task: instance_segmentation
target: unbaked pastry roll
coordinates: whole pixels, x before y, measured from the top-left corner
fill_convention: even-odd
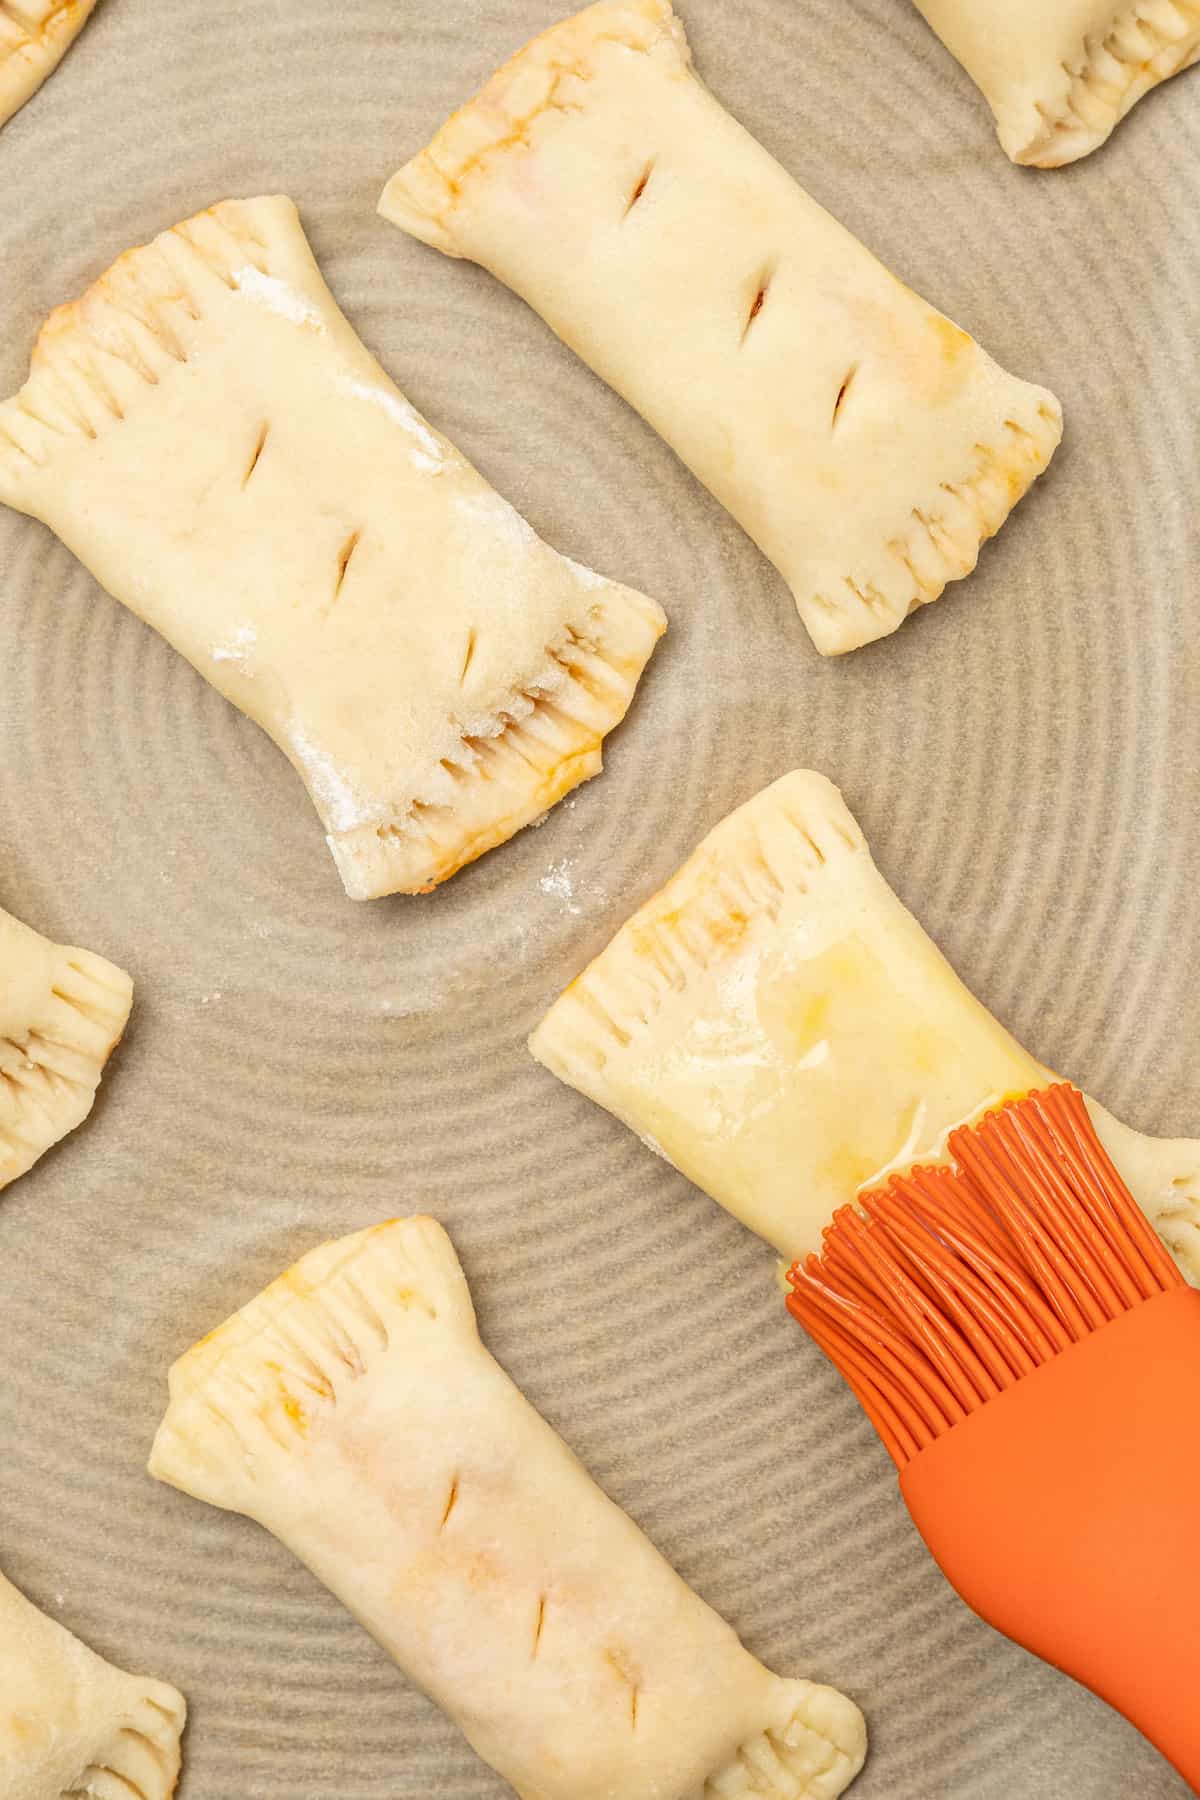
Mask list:
[[[132,981],[125,972],[88,951],[52,943],[0,909],[0,1188],[27,1172],[40,1156],[84,1121],[91,1110],[104,1065],[122,1035],[132,1006]]]
[[[877,870],[860,830],[834,785],[818,774],[794,771],[720,822],[662,891],[641,908],[550,1010],[529,1041],[534,1056],[560,1078],[600,1103],[791,1262],[821,1249],[821,1234],[837,1208],[899,1169],[943,1156],[948,1133],[1010,1097],[1058,1079],[1015,1041],[965,987]],[[1089,1101],[1095,1126],[1125,1181],[1186,1273],[1200,1283],[1200,1143],[1144,1138]]]
[[[748,532],[784,576],[819,650],[843,652],[894,631],[908,613],[972,570],[981,547],[1048,462],[1061,436],[1061,409],[1051,393],[1005,374],[970,337],[896,280],[849,232],[829,216],[717,102],[693,73],[685,32],[667,0],[604,0],[537,39],[505,66],[386,187],[383,216],[440,250],[481,263],[527,300],[572,347],[647,419]]]
[[[831,1689],[772,1675],[676,1575],[624,1513],[609,1501],[486,1351],[479,1338],[466,1281],[449,1240],[435,1221],[420,1218],[390,1223],[320,1247],[182,1358],[170,1372],[170,1404],[152,1453],[150,1472],[200,1499],[248,1515],[270,1529],[342,1600],[407,1673],[456,1720],[478,1753],[529,1800],[823,1800],[841,1794],[863,1763],[866,1735],[858,1708]]]
[[[56,67],[84,25],[97,0],[0,0],[0,127],[35,93]]]
[[[317,268],[292,203],[282,197],[223,203],[122,257],[79,302],[57,310],[41,332],[27,385],[0,409],[0,499],[49,523],[107,589],[158,630],[283,748],[309,788],[347,891],[354,899],[425,890],[516,832],[602,766],[601,741],[622,717],[666,620],[656,603],[557,554],[405,400],[341,315]]]
[[[995,116],[1002,146],[1014,162],[1049,168],[1071,163],[1097,149],[1144,94],[1200,59],[1200,0],[965,0],[914,0],[917,7],[982,91]]]
[[[6,1800],[68,1800],[69,1795],[94,1800],[169,1800],[178,1783],[186,1708],[181,1695],[164,1683],[130,1675],[108,1664],[56,1622],[44,1615],[0,1574],[0,1791]]]

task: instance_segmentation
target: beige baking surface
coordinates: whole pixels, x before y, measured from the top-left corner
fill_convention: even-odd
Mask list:
[[[679,0],[702,71],[725,103],[838,215],[1010,367],[1056,388],[1068,412],[1065,448],[969,580],[885,642],[833,666],[813,654],[782,582],[653,435],[496,282],[407,242],[373,213],[381,182],[508,53],[560,14],[559,0],[207,0],[103,0],[71,57],[0,137],[0,392],[18,385],[40,319],[130,245],[221,197],[282,189],[294,195],[335,295],[402,387],[556,546],[664,600],[673,624],[598,780],[430,900],[345,901],[300,785],[270,743],[26,520],[0,513],[0,902],[49,934],[88,944],[134,972],[139,1001],[90,1123],[0,1200],[0,1564],[36,1600],[111,1659],[170,1678],[191,1701],[184,1800],[498,1800],[502,1788],[321,1588],[265,1532],[161,1489],[142,1473],[172,1358],[310,1246],[395,1212],[433,1211],[455,1236],[491,1348],[608,1489],[770,1665],[836,1682],[867,1708],[874,1742],[862,1800],[1179,1800],[1184,1787],[1114,1714],[972,1621],[933,1569],[901,1510],[889,1464],[850,1399],[782,1312],[769,1253],[599,1111],[536,1067],[522,1042],[550,998],[723,813],[789,766],[814,765],[840,781],[889,878],[979,993],[1030,1046],[1144,1129],[1200,1130],[1194,979],[1200,960],[1200,637],[1196,403],[1200,75],[1185,75],[1140,105],[1106,148],[1076,169],[1041,176],[1007,164],[979,96],[912,9],[887,0]]]

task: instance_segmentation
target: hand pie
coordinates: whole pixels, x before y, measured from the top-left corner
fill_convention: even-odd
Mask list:
[[[307,783],[348,893],[356,899],[424,890],[515,833],[601,766],[601,740],[622,717],[666,620],[657,604],[558,555],[406,401],[354,334],[323,282],[290,201],[278,198],[224,203],[122,257],[79,302],[56,311],[41,332],[27,385],[0,409],[0,499],[49,523],[107,588],[153,626],[280,745]]]
[[[777,1678],[743,1649],[734,1633],[676,1575],[624,1513],[608,1500],[481,1345],[466,1281],[446,1234],[430,1219],[393,1222],[320,1247],[181,1359],[170,1372],[170,1405],[151,1454],[151,1473],[197,1497],[247,1515],[273,1531],[333,1591],[413,1679],[456,1720],[478,1753],[529,1800],[786,1800],[822,1800],[841,1794],[863,1763],[866,1737],[859,1709],[832,1689]]]
[[[693,74],[685,33],[667,0],[603,0],[529,44],[386,186],[379,210],[398,226],[448,254],[478,261],[516,291],[662,435],[780,569],[819,651],[844,652],[894,631],[909,612],[973,569],[980,548],[1048,462],[1061,436],[1061,410],[1051,394],[1008,376],[963,332],[898,282],[731,118]]]
[[[87,951],[55,945],[0,909],[0,1189],[30,1169],[40,1156],[85,1120],[91,1110],[103,1067],[125,1029],[132,1003],[132,982],[125,972]]]
[[[44,1615],[0,1575],[0,1791],[6,1800],[167,1800],[175,1791],[181,1764],[180,1742],[186,1711],[182,1697],[169,1685],[124,1673],[101,1659],[57,1623]]]
[[[0,127],[17,112],[51,74],[84,25],[97,0],[0,0]]]
[[[718,825],[662,891],[642,907],[551,1009],[531,1039],[532,1054],[556,1075],[603,1105],[790,1261],[815,1251],[835,1209],[894,1170],[942,1156],[949,1133],[1005,1099],[1055,1079],[975,1000],[885,882],[839,792],[820,775],[797,771],[777,781]],[[1186,1273],[1200,1283],[1200,1143],[1146,1139],[1089,1102],[1095,1126],[1123,1177]]]
[[[1099,147],[1134,105],[1157,85],[1194,63],[1200,55],[1200,0],[1001,0],[915,0],[917,7],[984,94],[996,118],[1001,145],[1014,162],[1052,168],[1075,161]]]

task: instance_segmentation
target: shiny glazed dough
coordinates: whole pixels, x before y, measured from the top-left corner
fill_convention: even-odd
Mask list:
[[[170,1404],[151,1455],[151,1473],[201,1499],[252,1516],[283,1540],[350,1609],[410,1676],[456,1720],[477,1751],[529,1800],[829,1800],[843,1792],[863,1762],[866,1735],[858,1709],[834,1690],[772,1675],[742,1647],[733,1631],[684,1584],[626,1515],[608,1500],[481,1345],[464,1275],[447,1236],[434,1221],[421,1218],[394,1222],[318,1248],[174,1365]]]
[[[167,1800],[175,1791],[181,1763],[180,1740],[186,1718],[183,1697],[164,1683],[129,1675],[111,1666],[39,1610],[0,1575],[0,1792],[6,1800],[60,1800],[64,1796],[89,1796],[93,1800]]]
[[[969,992],[877,871],[860,830],[835,787],[819,774],[794,771],[719,823],[668,885],[642,908],[556,1002],[529,1041],[534,1055],[552,1072],[614,1113],[706,1192],[791,1260],[816,1249],[835,1209],[894,1169],[943,1155],[947,1133],[988,1108],[1053,1078]],[[1200,1144],[1143,1138],[1089,1102],[1099,1132],[1125,1180],[1185,1271],[1200,1282]]]
[[[104,1065],[125,1029],[132,1003],[132,982],[125,972],[88,951],[54,944],[0,909],[0,1189],[26,1172],[44,1152],[83,1122],[91,1110]]]
[[[915,4],[985,95],[996,118],[1001,145],[1015,162],[1049,168],[1071,163],[1101,146],[1132,107],[1158,84],[1193,64],[1200,55],[1200,0],[973,0],[915,0]]]
[[[28,384],[0,409],[0,499],[49,523],[107,589],[160,632],[281,746],[308,785],[348,894],[358,899],[427,889],[516,832],[601,767],[601,740],[622,717],[666,620],[656,603],[558,555],[410,405],[362,345],[325,286],[290,200],[226,202],[126,254],[80,301],[53,314],[40,335]]]
[[[892,632],[912,610],[973,569],[979,550],[1048,462],[1061,436],[1061,411],[1052,394],[1005,374],[969,336],[901,284],[727,113],[694,74],[682,25],[666,0],[603,0],[529,44],[386,185],[383,216],[444,252],[481,263],[528,301],[566,342],[645,417],[741,524],[785,577],[818,650],[837,654]]]

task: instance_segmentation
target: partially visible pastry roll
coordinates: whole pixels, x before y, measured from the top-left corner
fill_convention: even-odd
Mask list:
[[[350,1609],[406,1672],[456,1720],[478,1753],[530,1800],[834,1800],[862,1766],[867,1741],[859,1709],[832,1689],[773,1675],[742,1647],[732,1629],[685,1585],[626,1515],[607,1498],[482,1346],[465,1279],[448,1237],[432,1219],[389,1223],[318,1248],[179,1360],[170,1373],[170,1403],[151,1455],[151,1473],[196,1497],[256,1519],[287,1544]]]
[[[91,1110],[105,1063],[122,1035],[132,1006],[132,981],[125,972],[88,951],[52,943],[0,909],[0,1188],[27,1172],[43,1153],[83,1122]]]
[[[1200,0],[964,0],[914,0],[920,11],[982,91],[995,116],[1000,142],[1012,161],[1049,169],[1073,162],[1100,147],[1135,104],[1160,84],[1200,59]]]
[[[783,574],[817,649],[833,655],[879,639],[974,568],[980,549],[1046,467],[1062,435],[1061,409],[1051,392],[1006,374],[970,336],[898,281],[729,115],[696,76],[682,24],[667,0],[602,0],[526,46],[386,185],[379,209],[388,220],[445,253],[479,262],[522,296],[581,357],[638,410],[732,514]]]

